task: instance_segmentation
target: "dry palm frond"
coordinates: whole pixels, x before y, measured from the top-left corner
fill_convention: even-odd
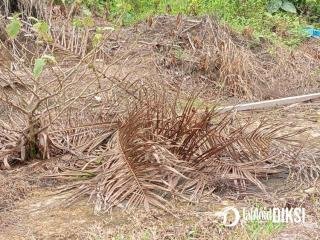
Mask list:
[[[30,188],[29,184],[26,180],[21,178],[21,176],[17,176],[13,177],[8,174],[4,174],[0,172],[0,212],[2,212],[5,210],[9,209],[13,206],[15,201],[25,198],[23,197],[29,192]]]
[[[287,141],[290,135],[286,134],[279,135],[279,129],[283,127],[278,124],[269,124],[265,122],[237,126],[229,115],[222,117],[213,110],[199,113],[194,109],[191,100],[181,109],[177,108],[176,103],[170,104],[164,99],[154,97],[139,102],[116,127],[106,141],[100,143],[104,146],[97,157],[91,157],[74,169],[61,173],[61,176],[75,178],[79,181],[66,188],[75,191],[70,202],[84,195],[90,196],[95,203],[96,209],[109,209],[115,206],[130,208],[142,205],[148,210],[152,207],[167,209],[167,200],[174,195],[196,201],[208,191],[213,191],[224,183],[244,191],[248,185],[253,184],[266,193],[266,189],[261,180],[267,176],[289,170],[292,158],[286,158],[286,151],[280,147],[282,143]],[[289,149],[293,151],[294,147]]]
[[[19,141],[20,134],[13,132],[11,132],[7,129],[5,129],[1,128],[0,133],[0,159],[2,159],[2,163],[0,161],[0,169],[2,164],[5,168],[10,169],[10,162],[16,160],[20,160],[19,150],[19,146],[17,144]],[[7,124],[4,125],[8,126]]]
[[[96,208],[108,206],[113,207],[124,203],[126,208],[140,205],[144,205],[148,211],[151,205],[165,209],[166,199],[163,197],[168,193],[174,190],[179,178],[185,178],[181,172],[188,170],[179,166],[182,162],[173,154],[168,149],[165,142],[159,143],[157,139],[150,130],[145,128],[148,124],[148,120],[142,120],[144,116],[144,111],[140,111],[129,115],[128,119],[120,125],[117,131],[113,133],[107,144],[104,152],[99,156],[94,159],[89,161],[81,170],[94,178],[90,180],[93,185],[89,186],[84,182],[80,182],[79,190],[75,196],[86,194],[90,195],[96,200]],[[94,186],[95,190],[90,187]],[[67,173],[62,175],[69,175]]]
[[[107,140],[108,140],[114,131],[116,124],[111,122],[102,122],[97,120],[95,121],[93,120],[89,123],[88,119],[82,121],[78,118],[76,122],[72,123],[70,118],[67,120],[63,119],[54,124],[50,129],[49,135],[52,143],[56,148],[60,149],[64,153],[70,153],[77,156],[81,156],[91,154],[96,154],[95,151],[99,151],[99,147]]]

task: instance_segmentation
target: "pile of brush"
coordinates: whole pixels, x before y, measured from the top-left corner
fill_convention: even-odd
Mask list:
[[[162,16],[150,18],[144,23],[140,23],[133,27],[124,29],[114,33],[105,43],[104,50],[113,57],[119,57],[130,50],[130,54],[125,60],[128,66],[140,64],[144,71],[152,75],[160,75],[175,88],[191,92],[195,85],[203,91],[206,98],[210,99],[220,93],[226,96],[250,99],[269,99],[308,93],[318,90],[320,78],[316,71],[320,67],[320,63],[314,53],[305,52],[304,48],[292,50],[285,47],[276,46],[261,37],[260,40],[254,38],[253,33],[249,36],[243,36],[236,33],[213,17],[189,18],[178,15],[177,17],[171,16]]]
[[[223,115],[212,110],[204,112],[198,112],[193,106],[193,100],[187,101],[182,107],[176,102],[169,103],[165,95],[148,98],[141,102],[134,104],[115,126],[108,128],[96,138],[95,144],[91,144],[85,155],[89,157],[80,161],[80,166],[62,173],[58,177],[63,176],[77,181],[63,190],[73,190],[74,195],[70,200],[71,202],[83,196],[88,196],[94,201],[96,210],[108,210],[116,206],[130,208],[142,205],[147,211],[154,207],[170,210],[168,202],[172,197],[186,199],[192,202],[200,200],[204,196],[211,195],[223,188],[243,192],[253,185],[259,188],[263,195],[268,195],[267,190],[261,180],[280,174],[288,175],[290,171],[291,176],[298,174],[298,170],[302,165],[296,166],[296,155],[302,149],[298,141],[293,141],[293,136],[300,132],[283,134],[283,125],[269,122],[252,122],[245,124],[238,124],[236,119],[229,114]],[[312,177],[318,176],[318,169],[313,165],[302,167],[313,173]]]

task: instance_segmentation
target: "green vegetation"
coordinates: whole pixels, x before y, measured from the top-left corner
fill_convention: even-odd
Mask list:
[[[221,19],[228,24],[235,30],[239,32],[243,32],[247,37],[255,39],[263,38],[273,42],[283,42],[288,45],[296,45],[304,38],[303,29],[306,25],[311,24],[317,25],[320,20],[320,0],[248,0],[244,1],[238,0],[138,0],[76,0],[76,2],[94,11],[102,16],[108,16],[109,19],[119,24],[124,25],[131,24],[155,15],[164,14],[171,14],[176,15],[182,13],[182,14],[198,16],[209,14],[217,15]],[[66,3],[74,2],[70,0]]]
[[[9,23],[6,27],[6,31],[8,35],[10,38],[11,39],[15,39],[19,33],[21,29],[22,25],[17,15],[16,15],[12,17],[10,24]]]
[[[271,221],[265,222],[265,223],[257,221],[251,221],[246,224],[246,230],[250,238],[251,239],[256,240],[260,239],[264,239],[273,235],[281,231],[285,226],[285,224],[281,223],[275,223]]]

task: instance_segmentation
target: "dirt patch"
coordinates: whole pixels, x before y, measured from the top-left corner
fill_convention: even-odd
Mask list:
[[[73,164],[73,161],[67,158],[60,158],[62,159],[39,160],[35,160],[31,162],[27,166],[21,164],[10,170],[4,170],[0,171],[0,215],[5,211],[13,209],[16,203],[24,199],[30,195],[28,194],[38,188],[46,189],[50,189],[62,183],[62,182],[55,179],[50,179],[45,177],[45,176],[57,173],[60,169]]]
[[[316,223],[308,222],[310,223],[305,224],[302,226],[290,226],[284,230],[277,236],[273,239],[278,240],[284,240],[291,239],[302,240],[317,239],[319,235],[320,231],[319,225]]]
[[[221,220],[215,216],[217,212],[228,206],[234,206],[240,209],[244,207],[250,208],[255,204],[259,204],[267,207],[271,206],[252,197],[242,200],[220,200],[211,198],[205,199],[201,202],[196,204],[180,203],[172,202],[175,206],[174,215],[160,213],[151,215],[146,213],[143,209],[135,209],[134,214],[124,212],[118,209],[110,213],[95,215],[91,207],[83,199],[68,207],[64,207],[63,201],[66,196],[54,196],[52,191],[42,190],[38,189],[33,191],[28,198],[20,202],[14,210],[1,214],[1,225],[0,239],[45,239],[49,240],[58,239],[175,239],[221,239],[221,235],[225,239],[314,239],[320,232],[319,226],[315,222],[315,217],[313,213],[309,211],[306,213],[308,218],[306,224],[296,225],[285,225],[278,230],[268,229],[262,224],[256,227],[250,223],[243,223],[234,228],[226,228],[221,225]]]
[[[18,176],[11,177],[1,172],[0,173],[0,213],[6,209],[12,207],[15,202],[25,197],[25,196],[30,189],[30,188],[29,184]]]
[[[80,228],[86,226],[86,224],[94,223],[94,221],[99,221],[99,218],[96,218],[90,208],[82,203],[76,204],[69,208],[63,207],[61,197],[56,196],[52,196],[52,192],[40,190],[34,191],[29,195],[29,198],[19,203],[14,211],[10,213],[4,214],[5,218],[9,219],[13,216],[15,220],[13,221],[7,221],[6,228],[2,228],[4,230],[0,239],[4,239],[9,236],[16,237],[12,239],[24,239],[34,237],[38,239],[74,239],[71,235],[76,235]]]
[[[307,41],[301,46],[300,46],[299,50],[304,52],[310,56],[311,57],[319,61],[320,61],[320,40],[318,39],[311,39]]]

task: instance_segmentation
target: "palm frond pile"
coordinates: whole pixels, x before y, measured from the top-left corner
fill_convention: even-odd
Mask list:
[[[74,191],[71,202],[83,196],[89,196],[94,203],[96,210],[108,210],[116,206],[130,208],[142,205],[147,211],[154,207],[168,210],[168,200],[174,197],[196,201],[209,194],[210,195],[224,186],[231,190],[244,191],[251,186],[256,186],[266,195],[267,190],[262,180],[277,174],[299,174],[295,164],[297,154],[300,150],[300,144],[293,140],[295,135],[302,132],[284,133],[279,130],[285,127],[278,123],[254,122],[241,125],[229,114],[223,116],[214,110],[205,112],[198,112],[194,107],[191,99],[182,109],[176,102],[170,103],[166,102],[166,98],[160,99],[151,98],[140,102],[119,121],[116,127],[108,128],[108,134],[101,138],[100,147],[91,150],[88,158],[84,160],[77,168],[61,173],[63,177],[78,180],[64,190]],[[313,180],[318,178],[314,175]]]

